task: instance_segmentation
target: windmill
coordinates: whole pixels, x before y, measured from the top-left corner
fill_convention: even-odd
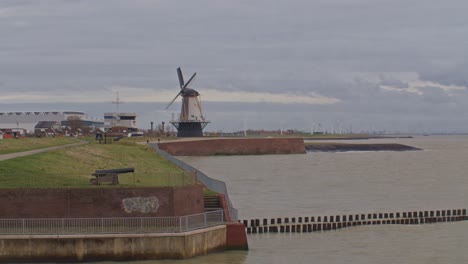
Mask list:
[[[180,95],[182,98],[182,103],[180,115],[179,120],[169,122],[178,130],[177,137],[199,137],[203,136],[203,130],[209,122],[205,120],[202,113],[201,104],[199,98],[200,94],[195,90],[188,87],[188,85],[192,82],[196,75],[195,72],[190,79],[185,83],[180,66],[177,70],[178,77],[180,86],[180,90],[174,98],[168,105],[166,108],[167,110]]]

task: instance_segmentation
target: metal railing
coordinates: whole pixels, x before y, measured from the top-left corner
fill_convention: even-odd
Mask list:
[[[225,224],[223,210],[217,210],[203,213],[177,217],[137,217],[115,218],[46,218],[38,219],[34,218],[22,219],[0,219],[0,235],[56,235],[79,234],[124,234],[147,233],[179,233],[219,225]]]
[[[154,143],[149,144],[162,156],[174,164],[182,169],[187,172],[191,172],[196,171],[196,179],[205,185],[209,189],[215,191],[224,195],[227,201],[229,209],[230,216],[232,221],[238,221],[238,209],[234,208],[228,194],[227,187],[225,182],[214,179],[199,171],[193,167],[186,163],[178,159],[164,151],[158,148],[158,144]]]

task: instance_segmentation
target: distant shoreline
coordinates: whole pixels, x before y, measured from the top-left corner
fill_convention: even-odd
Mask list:
[[[390,143],[380,144],[356,144],[338,143],[334,143],[305,143],[305,147],[307,151],[312,152],[335,152],[358,151],[412,151],[423,150],[418,148],[401,144]]]
[[[327,140],[360,140],[379,139],[393,139],[410,138],[414,138],[411,136],[363,136],[361,137],[305,137],[302,139],[307,140],[312,140],[316,141]]]
[[[304,154],[307,152],[334,152],[357,151],[413,151],[422,149],[414,147],[400,144],[390,143],[384,143],[380,144],[376,143],[351,143],[329,142],[306,142],[301,138],[245,138],[225,139],[215,139],[203,140],[201,139],[190,141],[166,142],[157,144],[159,148],[174,156],[206,156],[229,155],[254,155],[277,154]]]

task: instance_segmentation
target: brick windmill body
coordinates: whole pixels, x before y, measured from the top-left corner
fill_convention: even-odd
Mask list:
[[[180,91],[168,105],[166,109],[180,96],[182,97],[182,103],[180,115],[178,121],[173,121],[169,122],[178,130],[177,137],[199,137],[203,136],[203,130],[209,122],[203,117],[200,99],[200,94],[194,89],[187,87],[193,80],[196,75],[196,72],[185,84],[181,69],[179,67],[177,70],[180,87]]]

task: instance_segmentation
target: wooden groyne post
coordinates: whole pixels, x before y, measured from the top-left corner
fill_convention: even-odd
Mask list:
[[[406,225],[412,225],[427,224],[449,222],[464,221],[468,220],[467,209],[446,209],[442,210],[423,210],[417,211],[395,212],[359,214],[328,215],[324,216],[312,216],[294,217],[253,219],[238,221],[244,224],[247,234],[278,233],[305,233],[334,230],[356,226],[367,225],[387,225],[391,224]]]

